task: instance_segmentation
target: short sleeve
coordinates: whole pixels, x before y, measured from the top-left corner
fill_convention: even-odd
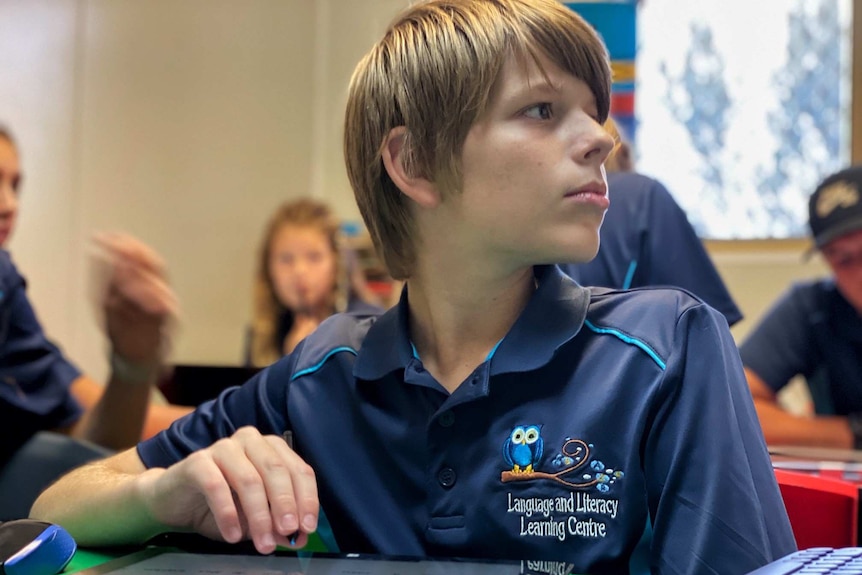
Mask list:
[[[744,365],[758,375],[772,390],[777,391],[784,387],[792,378],[798,375],[810,376],[816,367],[814,333],[809,324],[809,316],[804,293],[800,286],[794,286],[780,297],[766,313],[758,324],[750,333],[740,347],[740,353]]]
[[[26,295],[26,284],[9,259],[5,251],[0,259],[0,420],[3,430],[5,448],[16,448],[37,431],[69,426],[81,416],[82,409],[70,391],[72,382],[81,375],[79,370],[64,357],[59,348],[47,339]]]
[[[652,547],[653,570],[663,573],[746,573],[795,550],[795,543],[735,346],[725,321],[719,314],[703,305],[697,305],[682,313],[676,328],[674,350],[668,360],[655,411],[650,421],[643,447],[649,506],[654,528]]]
[[[294,352],[261,371],[241,386],[227,389],[216,398],[199,406],[195,411],[176,421],[167,429],[137,446],[138,453],[146,467],[167,467],[181,460],[196,450],[208,447],[220,439],[230,437],[238,429],[245,426],[254,426],[263,434],[273,434],[280,435],[289,428],[287,417],[287,398],[290,380],[297,356],[301,353],[304,343],[300,343]]]

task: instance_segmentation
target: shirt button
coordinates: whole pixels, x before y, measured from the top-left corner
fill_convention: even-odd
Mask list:
[[[438,480],[441,486],[445,488],[451,488],[455,484],[457,477],[455,472],[452,468],[446,467],[439,471],[438,476]]]
[[[446,428],[450,427],[454,424],[455,420],[454,413],[450,411],[446,411],[439,416],[438,422],[442,427]]]

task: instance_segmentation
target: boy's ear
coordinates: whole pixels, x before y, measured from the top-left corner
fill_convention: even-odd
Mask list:
[[[422,207],[429,208],[436,207],[440,202],[440,196],[432,181],[424,176],[413,174],[414,167],[410,163],[408,144],[408,134],[404,125],[391,129],[385,140],[382,150],[383,164],[389,176],[400,191]]]

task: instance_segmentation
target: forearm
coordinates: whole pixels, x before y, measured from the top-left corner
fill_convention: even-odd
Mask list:
[[[151,404],[148,410],[141,437],[142,440],[150,438],[159,432],[169,427],[172,422],[187,414],[192,412],[194,408],[188,406],[184,406],[169,404]]]
[[[108,459],[84,466],[66,475],[40,495],[31,511],[30,517],[63,525],[81,546],[99,546],[141,543],[166,529],[155,521],[147,510],[144,494],[153,490],[153,484],[165,470],[161,469],[144,470],[135,452],[131,450]]]
[[[96,443],[112,449],[124,449],[135,445],[141,438],[145,420],[149,410],[151,386],[146,383],[135,382],[129,383],[112,374],[110,379],[103,389],[96,383],[83,376],[73,383],[72,392],[84,406],[86,410],[83,416],[71,429],[70,435]]]
[[[794,445],[827,447],[851,449],[854,443],[853,436],[846,418],[838,416],[822,416],[810,417],[794,415],[786,411],[774,402],[767,399],[754,397],[754,402],[767,444],[774,445]]]

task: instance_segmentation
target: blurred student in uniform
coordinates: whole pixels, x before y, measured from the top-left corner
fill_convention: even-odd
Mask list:
[[[809,199],[809,225],[815,246],[833,273],[828,277],[794,284],[777,300],[747,337],[740,349],[748,382],[767,442],[771,444],[787,444],[862,449],[862,166],[854,166],[830,175],[816,189]],[[812,417],[796,416],[782,409],[776,399],[776,393],[797,375],[805,376],[812,398],[816,415]]]
[[[158,375],[171,321],[177,306],[176,299],[166,280],[162,262],[152,250],[134,238],[118,234],[102,235],[96,240],[108,265],[101,309],[110,346],[111,372],[106,385],[101,385],[80,372],[45,335],[26,293],[26,282],[15,266],[5,246],[15,226],[22,180],[19,152],[10,131],[0,126],[0,438],[0,472],[7,471],[10,461],[32,445],[40,432],[51,431],[90,442],[111,450],[126,448],[166,427],[190,409],[169,405],[151,404],[151,389]],[[35,478],[36,468],[27,469]]]

